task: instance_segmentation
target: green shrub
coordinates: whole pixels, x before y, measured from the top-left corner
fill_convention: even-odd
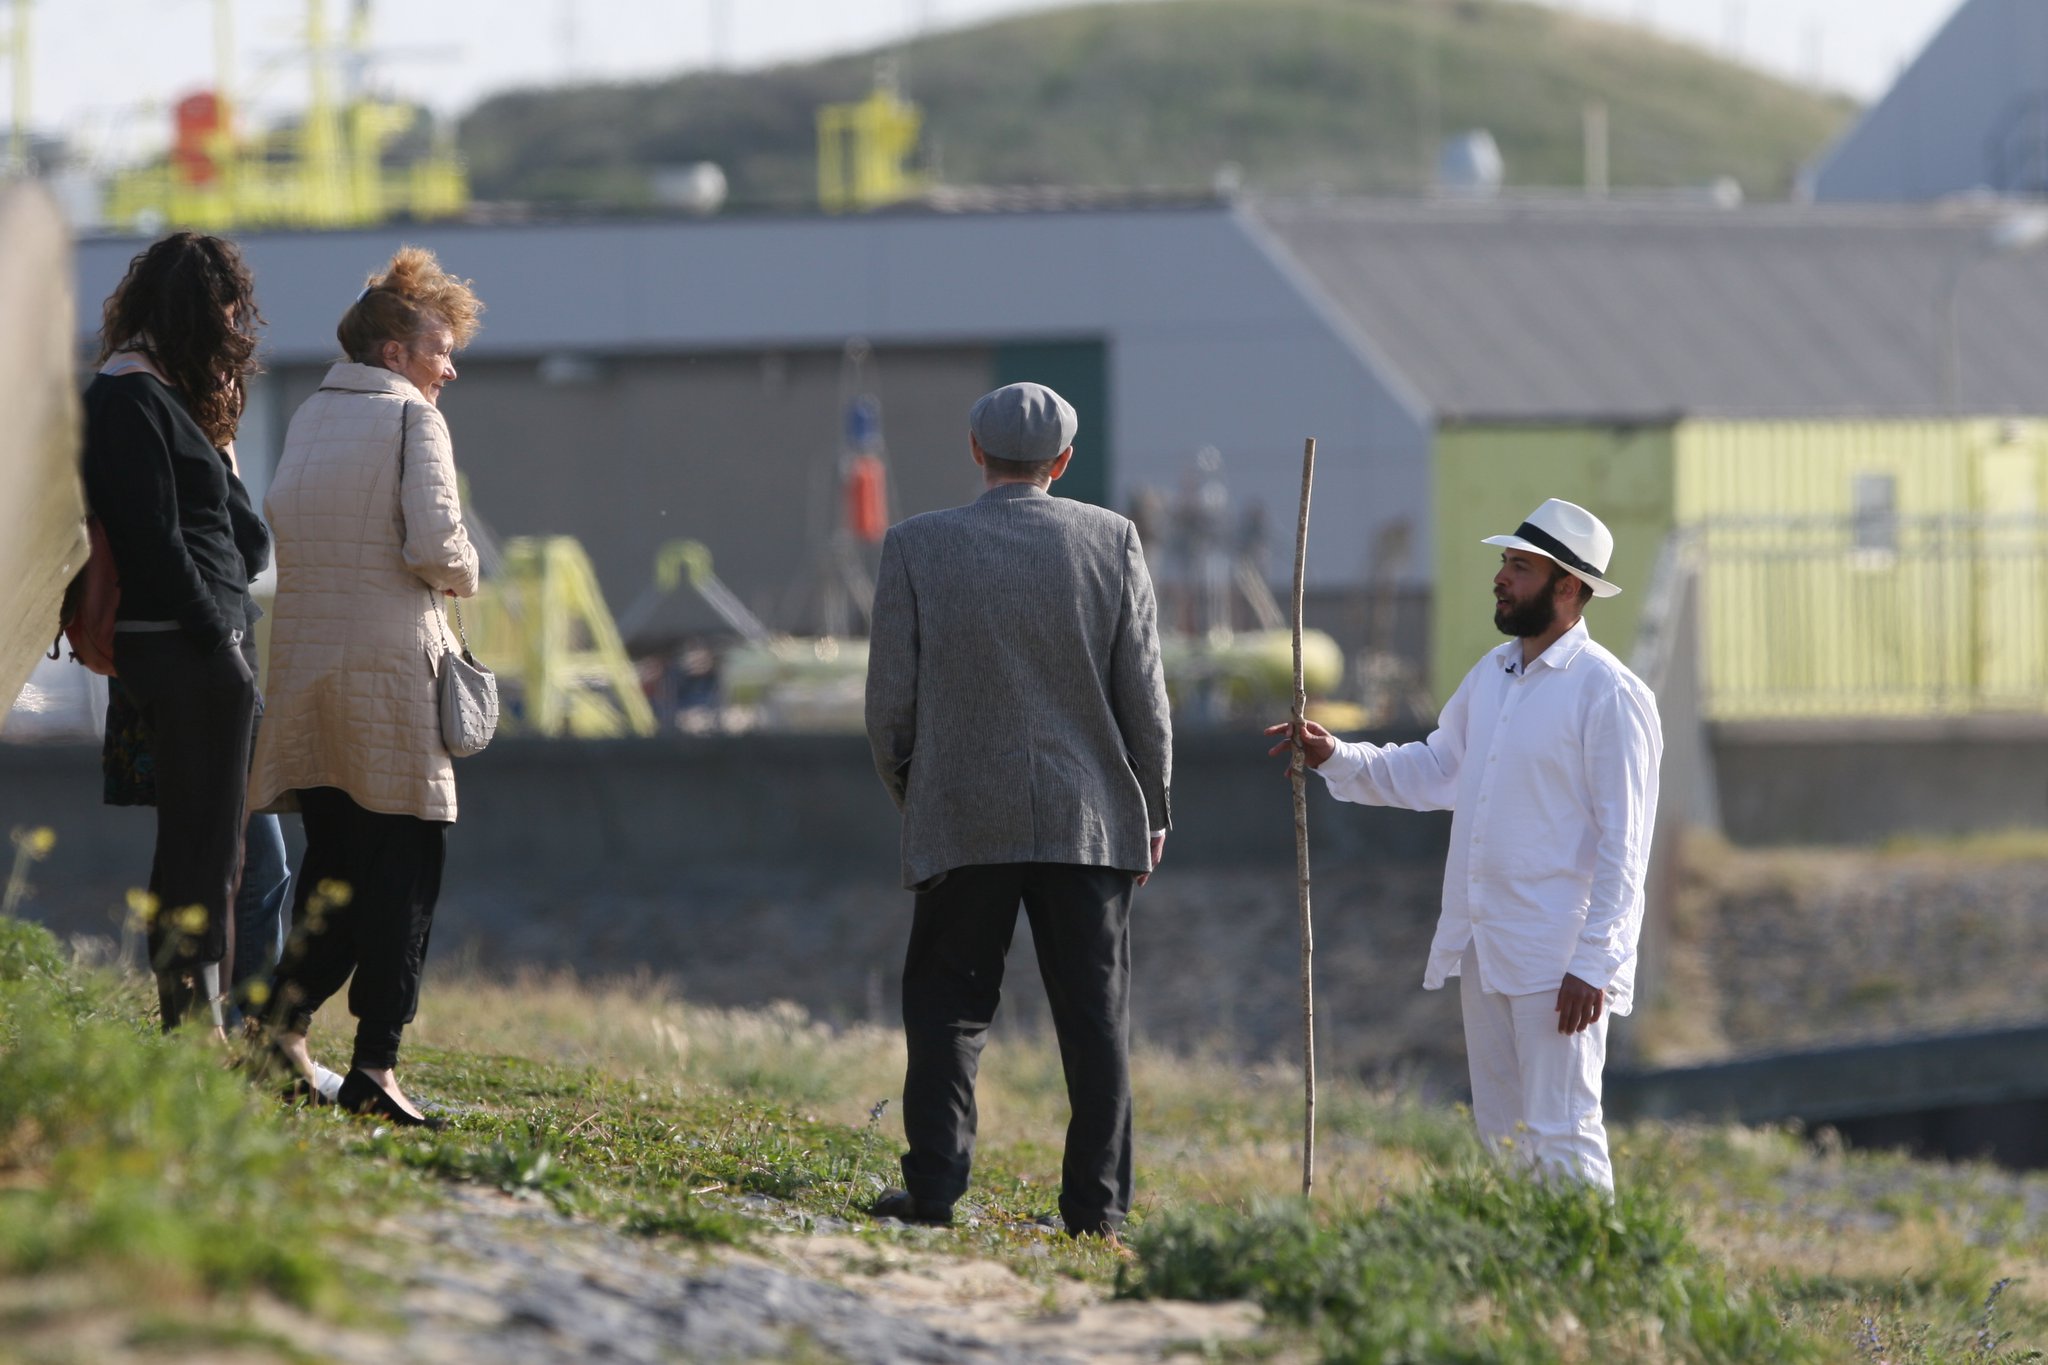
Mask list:
[[[14,982],[61,979],[67,967],[66,957],[59,942],[42,925],[8,916],[0,916],[0,982]]]
[[[1255,1300],[1274,1315],[1319,1329],[1328,1360],[1371,1362],[1541,1362],[1565,1358],[1565,1343],[1582,1332],[1595,1341],[1655,1333],[1702,1361],[1797,1361],[1808,1354],[1766,1304],[1730,1289],[1721,1272],[1693,1248],[1674,1209],[1662,1194],[1626,1186],[1613,1202],[1584,1186],[1522,1177],[1487,1163],[1435,1177],[1420,1189],[1388,1198],[1379,1208],[1320,1220],[1299,1203],[1240,1210],[1193,1208],[1159,1215],[1134,1235],[1140,1267],[1125,1280],[1124,1292],[1142,1297]]]

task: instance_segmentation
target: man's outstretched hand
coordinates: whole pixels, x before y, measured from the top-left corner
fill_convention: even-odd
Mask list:
[[[1573,1034],[1582,1031],[1600,1019],[1605,1003],[1605,992],[1568,973],[1562,981],[1555,1009],[1559,1016],[1558,1031],[1562,1034]]]
[[[1336,739],[1324,727],[1312,721],[1301,722],[1301,738],[1305,761],[1310,768],[1318,768],[1334,754]],[[1284,736],[1269,752],[1269,756],[1278,756],[1290,753],[1294,747],[1293,722],[1285,722],[1265,728],[1264,733],[1267,737]]]

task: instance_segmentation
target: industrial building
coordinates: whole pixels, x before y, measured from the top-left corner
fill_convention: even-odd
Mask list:
[[[244,239],[268,318],[268,377],[254,395],[243,450],[258,483],[289,415],[336,353],[330,327],[369,270],[412,234],[476,280],[491,310],[445,401],[476,507],[499,534],[569,534],[584,543],[615,613],[642,594],[665,542],[701,541],[740,600],[777,627],[815,629],[816,549],[830,537],[849,386],[880,396],[896,517],[968,499],[976,487],[964,448],[965,409],[987,387],[1029,376],[1074,397],[1083,419],[1075,473],[1061,491],[1130,509],[1148,488],[1171,500],[1198,477],[1283,514],[1292,507],[1302,437],[1321,440],[1310,571],[1329,614],[1344,615],[1368,582],[1417,602],[1431,589],[1427,681],[1438,699],[1492,639],[1479,540],[1552,494],[1599,508],[1619,534],[1616,576],[1633,590],[1595,610],[1604,637],[1629,649],[1658,559],[1674,534],[1761,515],[1856,584],[1843,638],[1804,636],[1850,674],[1800,684],[1729,674],[1713,690],[1737,708],[1950,708],[1990,688],[2005,699],[2048,695],[2048,645],[2033,628],[2036,543],[2010,528],[1991,581],[1967,557],[1987,544],[1954,518],[2038,512],[2048,468],[2048,370],[2048,257],[2033,221],[2006,210],[1501,201],[1207,203],[787,219],[589,223],[254,235]],[[86,241],[77,254],[83,329],[136,245]],[[1793,667],[1792,655],[1716,616],[1712,668]],[[1857,615],[1944,619],[1945,645],[1889,645]],[[1890,598],[1861,537],[1896,543]],[[1268,579],[1284,581],[1289,546],[1274,535],[1264,551]],[[1940,597],[1933,581],[2005,583]],[[1421,663],[1421,632],[1409,627],[1399,645]],[[1330,622],[1354,648],[1365,628]]]
[[[243,445],[260,480],[290,413],[337,354],[332,327],[365,278],[401,241],[418,239],[475,282],[489,309],[445,402],[477,508],[497,531],[575,534],[588,548],[607,596],[622,606],[645,585],[658,546],[677,537],[703,541],[739,597],[777,625],[806,628],[783,604],[816,539],[820,484],[829,492],[841,444],[851,339],[873,348],[859,380],[880,397],[897,517],[965,500],[977,487],[965,444],[967,407],[989,387],[1030,375],[1063,388],[1082,418],[1074,471],[1062,491],[1126,507],[1140,488],[1178,489],[1203,449],[1216,450],[1232,493],[1292,508],[1303,437],[1323,438],[1322,493],[1333,520],[1316,546],[1315,580],[1342,584],[1358,574],[1357,541],[1389,518],[1421,518],[1427,506],[1427,420],[1380,373],[1241,209],[1208,204],[1054,211],[428,227],[243,237],[267,318],[267,380],[254,393]],[[77,261],[82,333],[138,243],[112,239],[82,242]]]
[[[2023,206],[1947,210],[1891,206],[1747,208],[1507,202],[1267,207],[1265,228],[1432,419],[1434,587],[1430,682],[1439,699],[1493,642],[1482,537],[1513,525],[1544,496],[1564,496],[1599,510],[1618,535],[1614,575],[1629,590],[1591,609],[1595,631],[1625,653],[1633,646],[1663,553],[1680,549],[1704,583],[1703,687],[1713,717],[1922,714],[2048,708],[2048,522],[2048,367],[2048,219]]]

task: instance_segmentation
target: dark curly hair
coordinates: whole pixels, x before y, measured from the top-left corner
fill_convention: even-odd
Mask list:
[[[183,231],[158,240],[131,260],[125,277],[104,305],[99,362],[124,349],[146,354],[179,393],[192,416],[214,445],[224,446],[234,438],[246,397],[246,379],[262,369],[256,360],[256,332],[264,324],[256,303],[252,276],[235,244],[218,237]]]

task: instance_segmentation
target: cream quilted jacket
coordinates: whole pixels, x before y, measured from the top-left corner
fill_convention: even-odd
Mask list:
[[[451,438],[444,418],[404,377],[377,367],[338,362],[292,419],[265,507],[275,538],[278,585],[271,627],[265,709],[249,788],[250,809],[293,809],[298,789],[338,787],[367,809],[443,822],[457,819],[456,780],[438,729],[435,674],[449,637],[441,614],[443,589],[471,597],[478,585],[478,558],[462,523]],[[406,422],[401,480],[400,420]]]

